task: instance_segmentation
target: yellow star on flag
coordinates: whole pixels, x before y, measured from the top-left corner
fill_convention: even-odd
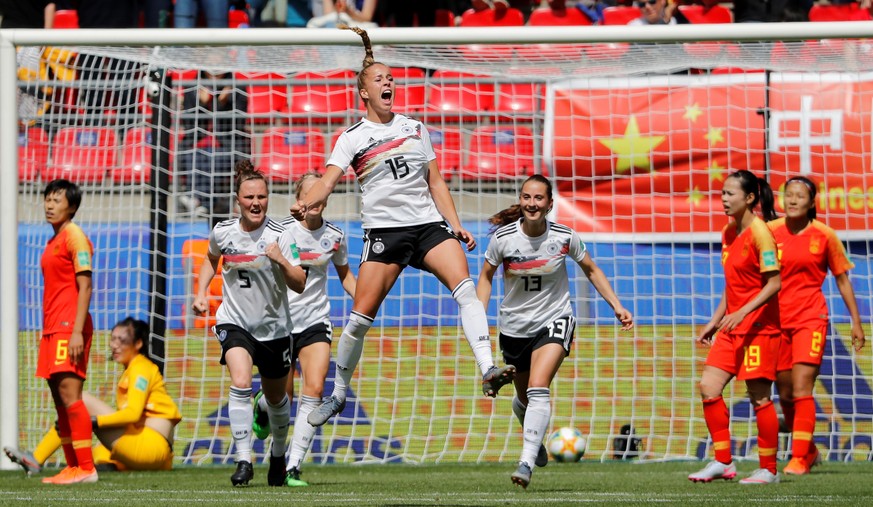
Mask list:
[[[664,141],[665,136],[641,136],[635,116],[631,116],[623,137],[601,140],[599,141],[619,157],[616,164],[616,172],[624,172],[633,167],[651,170],[650,154],[654,148]]]
[[[692,187],[694,188],[688,190],[689,194],[685,202],[690,202],[694,208],[699,207],[700,203],[704,199],[704,195],[697,186]]]
[[[723,134],[724,129],[716,127],[710,127],[708,133],[703,137],[708,140],[711,147],[716,146],[720,142],[725,142]]]
[[[698,103],[695,103],[691,105],[685,106],[685,113],[683,114],[683,118],[691,121],[693,124],[703,112],[700,108]]]
[[[726,171],[725,167],[721,167],[717,161],[714,161],[710,167],[708,167],[709,177],[711,181],[724,181],[724,175]]]

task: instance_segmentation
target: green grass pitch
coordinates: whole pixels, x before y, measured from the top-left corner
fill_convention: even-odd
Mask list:
[[[758,505],[842,505],[855,506],[868,505],[873,495],[873,462],[835,463],[828,462],[806,477],[783,477],[783,483],[766,486],[741,486],[735,481],[693,485],[685,477],[703,464],[697,462],[645,463],[606,463],[585,461],[575,464],[549,464],[545,469],[537,469],[527,491],[511,485],[509,477],[515,466],[510,463],[417,465],[348,465],[306,466],[304,478],[312,484],[306,488],[274,488],[266,486],[266,465],[257,465],[255,479],[249,488],[233,488],[230,484],[231,467],[180,467],[171,472],[103,473],[97,484],[60,487],[41,484],[38,477],[26,478],[22,472],[0,472],[0,505],[59,506],[69,507],[106,505],[119,506],[208,505],[389,506],[412,505],[470,506],[503,505],[533,506],[542,505],[621,505],[662,504],[739,506]],[[739,464],[740,477],[757,467],[755,462],[745,461]]]

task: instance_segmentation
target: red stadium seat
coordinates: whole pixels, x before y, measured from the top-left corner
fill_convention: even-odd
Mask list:
[[[607,7],[603,10],[603,25],[626,25],[633,20],[641,17],[641,11],[639,8],[631,6],[613,6]]]
[[[236,73],[237,80],[268,81],[268,83],[249,84],[247,88],[248,102],[248,112],[255,123],[271,123],[275,114],[287,110],[288,96],[287,76],[276,73]]]
[[[78,14],[76,10],[72,9],[65,9],[61,10],[57,10],[54,15],[53,28],[58,29],[78,29],[79,27]]]
[[[462,139],[460,129],[452,127],[439,128],[439,127],[427,126],[433,148],[437,157],[438,166],[445,179],[449,179],[451,176],[460,172],[462,165]]]
[[[291,121],[307,123],[313,121],[345,121],[347,113],[356,106],[357,100],[353,100],[353,96],[357,96],[355,83],[356,75],[354,71],[348,70],[341,70],[328,72],[306,72],[298,74],[294,77],[291,86],[290,106],[288,110],[295,116]],[[327,84],[325,80],[337,82]]]
[[[121,166],[110,172],[115,184],[130,184],[142,183],[150,181],[153,152],[155,145],[152,136],[152,129],[148,127],[134,127],[129,129],[124,133],[121,157]],[[172,157],[175,152],[176,136],[169,132],[169,143],[170,167],[172,167]]]
[[[436,9],[435,14],[435,19],[434,26],[439,27],[455,27],[455,15],[451,10],[447,9]]]
[[[471,82],[461,83],[452,81],[481,77],[477,75],[452,71],[437,70],[432,76],[430,94],[427,109],[430,114],[444,116],[450,121],[455,119],[457,115],[475,117],[477,113],[494,110],[494,83]]]
[[[532,12],[528,22],[529,26],[583,26],[592,25],[593,23],[589,18],[578,9],[574,7],[562,9],[553,9],[549,7],[541,7],[536,9]]]
[[[839,5],[824,5],[814,4],[809,12],[809,20],[813,22],[853,21],[863,21],[873,19],[869,10],[861,9],[856,2]]]
[[[489,27],[512,26],[524,26],[524,16],[520,10],[513,8],[508,8],[500,12],[493,9],[486,9],[478,12],[473,9],[469,9],[461,15],[461,21],[460,26],[465,27]]]
[[[393,110],[403,114],[421,112],[425,107],[425,88],[424,79],[426,74],[424,70],[420,68],[408,67],[397,67],[392,69],[392,74],[395,79],[396,87]]]
[[[41,171],[45,168],[48,159],[49,151],[49,141],[48,136],[43,129],[34,127],[29,127],[24,131],[19,132],[18,139],[18,149],[19,181],[23,182],[37,180]]]
[[[69,127],[60,129],[53,140],[51,161],[46,168],[42,180],[47,181],[59,178],[64,178],[77,183],[98,183],[102,181],[106,172],[115,170],[117,166],[117,139],[115,131],[109,128]]]
[[[315,129],[276,127],[267,130],[261,140],[261,147],[255,163],[256,167],[269,177],[272,181],[289,182],[310,171],[323,171],[325,160],[325,145],[322,131]]]
[[[250,22],[249,17],[245,10],[231,9],[228,13],[228,28],[250,28]]]
[[[472,136],[468,162],[463,175],[464,179],[471,179],[494,178],[499,176],[514,177],[526,176],[534,171],[534,140],[530,129],[523,127],[486,126],[477,128]]]
[[[679,10],[691,24],[721,24],[733,22],[733,16],[731,10],[718,4],[706,9],[701,5],[679,5]]]
[[[530,113],[537,111],[544,112],[544,99],[542,89],[533,83],[499,83],[497,94],[497,112]]]

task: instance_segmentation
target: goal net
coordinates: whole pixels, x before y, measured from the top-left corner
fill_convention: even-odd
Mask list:
[[[376,59],[390,65],[398,84],[394,111],[424,120],[462,219],[481,245],[467,257],[475,280],[483,262],[490,215],[516,202],[520,183],[528,174],[547,174],[558,192],[555,219],[577,230],[638,324],[625,334],[579,269],[571,268],[571,291],[579,323],[573,348],[554,380],[551,428],[577,427],[588,440],[587,460],[638,457],[643,460],[707,457],[711,447],[696,388],[707,350],[695,345],[696,328],[708,322],[723,290],[719,232],[726,221],[720,201],[721,185],[729,172],[745,168],[767,178],[777,191],[789,176],[807,175],[819,184],[818,215],[844,241],[855,268],[850,275],[863,319],[869,319],[873,297],[871,238],[873,189],[873,45],[851,22],[825,36],[788,24],[756,35],[747,27],[723,26],[666,31],[600,27],[592,30],[376,30],[372,34]],[[13,360],[18,366],[16,400],[3,388],[4,407],[19,406],[17,440],[2,443],[32,449],[56,418],[46,383],[33,377],[42,322],[41,254],[51,231],[43,216],[41,191],[49,180],[63,176],[82,185],[85,195],[76,219],[96,247],[91,311],[97,327],[85,389],[112,404],[120,369],[107,350],[111,326],[128,314],[151,321],[156,359],[162,360],[166,385],[185,417],[176,429],[175,458],[178,464],[227,463],[234,459],[226,405],[229,383],[208,318],[195,318],[189,311],[210,225],[234,213],[229,174],[234,161],[249,157],[271,183],[270,216],[286,216],[297,176],[322,167],[339,133],[363,115],[354,88],[363,53],[358,37],[348,32],[313,35],[314,44],[296,32],[265,30],[263,35],[226,31],[150,35],[151,45],[121,33],[106,46],[95,32],[81,32],[17,45],[17,82],[0,86],[6,116],[17,110],[18,230],[3,230],[4,241],[17,247],[17,270],[1,273],[18,281],[16,296],[19,334]],[[480,396],[480,377],[461,330],[454,300],[432,275],[408,268],[396,283],[370,331],[345,410],[318,431],[309,459],[318,462],[434,462],[515,460],[522,449],[521,426],[512,414],[510,387],[494,401]],[[817,389],[816,442],[831,460],[869,459],[873,429],[873,363],[869,349],[852,351],[848,313],[831,278],[825,285],[832,320]],[[358,186],[346,177],[331,198],[324,216],[349,234],[352,271],[356,272],[362,245]],[[735,457],[756,456],[754,418],[741,383],[728,387]],[[328,286],[337,338],[352,305],[333,275]],[[488,314],[493,326],[502,289],[499,275]],[[210,285],[214,313],[221,295],[220,278]],[[783,432],[780,457],[791,449]],[[325,392],[332,388],[332,364]]]

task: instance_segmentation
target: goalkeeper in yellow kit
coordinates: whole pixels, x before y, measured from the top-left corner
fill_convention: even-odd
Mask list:
[[[94,433],[102,444],[94,450],[95,463],[112,464],[120,470],[169,470],[172,466],[174,428],[181,418],[178,408],[166,391],[163,378],[157,366],[148,357],[148,344],[149,330],[146,322],[128,317],[117,324],[112,330],[110,345],[113,360],[123,365],[125,369],[118,381],[116,399],[117,411],[92,395],[84,393],[83,399],[91,415]],[[4,448],[5,453],[13,461],[19,464],[30,474],[39,472],[43,463],[60,447],[62,441],[53,427],[44,437],[32,454],[14,449]]]

